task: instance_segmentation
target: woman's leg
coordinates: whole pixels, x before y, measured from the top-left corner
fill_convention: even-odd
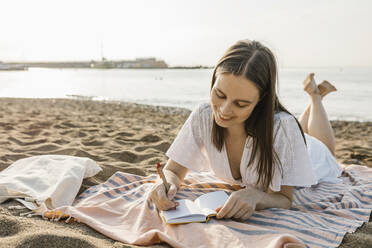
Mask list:
[[[308,133],[308,123],[309,115],[311,108],[311,102],[299,117],[299,122],[304,133]],[[304,89],[306,92],[311,89],[308,88],[311,86],[313,86],[310,81],[313,81],[314,73],[310,73],[305,79],[303,83],[304,87]],[[315,81],[314,82],[315,84]]]
[[[309,114],[311,110],[312,104],[311,102],[299,117],[299,122],[303,131],[303,132],[308,133],[308,124]],[[321,96],[322,100],[324,96],[325,96],[329,93],[337,90],[333,85],[328,82],[329,81],[324,80],[321,84],[318,85],[319,92]],[[309,79],[310,81],[312,76],[313,78],[314,74],[312,73],[308,75],[304,82],[305,90],[306,90],[307,85]]]
[[[304,133],[308,133],[308,123],[309,115],[311,107],[311,104],[309,104],[302,114],[301,114],[299,118],[299,122]]]
[[[327,81],[323,82],[317,87],[314,79],[314,74],[309,74],[304,83],[304,88],[309,94],[311,99],[311,103],[300,118],[301,126],[306,124],[306,130],[308,134],[316,138],[324,143],[328,148],[334,156],[335,150],[335,142],[334,133],[330,123],[326,112],[322,103],[322,98],[327,94],[337,89]],[[303,125],[301,122],[302,119]],[[307,121],[307,123],[304,122]]]

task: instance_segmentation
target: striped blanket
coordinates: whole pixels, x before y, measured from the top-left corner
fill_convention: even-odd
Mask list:
[[[127,173],[117,172],[104,183],[89,188],[76,199],[72,206],[59,208],[59,209],[111,238],[128,244],[143,245],[152,245],[163,241],[174,247],[246,247],[250,244],[256,247],[337,247],[347,232],[353,232],[365,222],[369,220],[372,207],[372,169],[363,166],[351,165],[344,170],[342,177],[343,184],[327,183],[321,183],[315,186],[307,188],[295,188],[293,207],[289,210],[273,208],[255,212],[251,218],[244,222],[212,219],[207,223],[193,223],[178,225],[168,225],[163,222],[157,210],[149,198],[149,192],[158,176],[154,175],[143,177]],[[227,184],[212,177],[200,174],[189,174],[185,180],[185,184],[176,195],[176,200],[185,198],[194,199],[203,194],[211,191],[224,190],[229,194],[234,190],[238,190],[240,186]]]

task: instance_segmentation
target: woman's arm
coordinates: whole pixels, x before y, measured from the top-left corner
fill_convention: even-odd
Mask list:
[[[268,208],[281,208],[288,209],[291,207],[293,196],[293,186],[282,186],[280,192],[274,192],[270,190],[266,192],[261,191],[253,187],[249,187],[232,193],[228,200],[217,214],[217,218],[227,218],[248,219],[252,215],[255,210],[260,210]]]
[[[275,208],[273,207],[280,208],[288,209],[291,207],[293,199],[293,186],[281,186],[281,190],[277,192],[272,191],[269,187],[268,192],[261,192],[261,198],[259,202],[258,202],[256,206],[256,210],[260,210],[268,208]]]
[[[170,158],[167,162],[166,166],[165,166],[163,171],[168,182],[171,183],[172,183],[179,189],[181,183],[182,183],[185,176],[188,170],[188,169],[171,159]]]
[[[159,210],[167,210],[176,207],[177,203],[173,201],[173,198],[177,192],[187,172],[187,168],[181,165],[170,159],[169,159],[163,171],[168,183],[170,183],[170,187],[167,193],[165,187],[161,181],[157,182],[154,186],[150,195],[151,199]]]

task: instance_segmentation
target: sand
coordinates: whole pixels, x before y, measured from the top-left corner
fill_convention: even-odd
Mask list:
[[[165,164],[167,159],[165,153],[190,112],[189,110],[174,108],[149,106],[130,103],[107,103],[91,101],[56,99],[22,99],[0,98],[0,171],[19,159],[35,155],[50,154],[59,154],[88,157],[95,160],[104,170],[94,177],[84,180],[80,192],[93,185],[103,182],[116,171],[120,171],[143,175],[147,175],[157,172],[154,165],[157,160]],[[8,210],[8,205],[16,205],[12,200],[0,205],[0,247],[138,247],[126,245],[108,238],[85,225],[81,223],[66,224],[62,222],[53,222],[45,221],[38,217],[28,218],[19,216],[20,210]],[[337,141],[336,154],[338,161],[347,164],[363,164],[372,168],[372,124],[367,122],[356,122],[334,121],[333,125]],[[368,222],[355,233],[346,235],[340,247],[371,247],[372,241],[372,223]],[[164,244],[152,247],[169,247]]]

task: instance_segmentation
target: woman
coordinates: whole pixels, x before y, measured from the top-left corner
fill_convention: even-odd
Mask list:
[[[331,154],[323,144],[314,138],[305,138],[304,131],[318,138],[328,146],[334,145],[332,129],[324,129],[328,120],[322,105],[320,93],[311,73],[305,81],[305,89],[311,96],[312,102],[301,118],[300,124],[281,104],[276,94],[277,68],[275,57],[269,49],[255,41],[244,40],[238,42],[228,49],[215,67],[212,78],[210,104],[201,105],[191,113],[166,154],[169,158],[164,170],[164,174],[171,186],[167,194],[163,185],[159,183],[152,189],[151,198],[159,210],[165,210],[175,207],[176,203],[172,200],[189,169],[196,172],[208,171],[224,181],[245,186],[243,189],[233,192],[226,203],[219,210],[216,218],[227,218],[246,219],[250,217],[254,211],[272,207],[289,209],[292,202],[294,186],[310,186],[317,183],[321,178],[315,174],[309,152],[313,150],[323,152],[328,164],[322,165],[331,168],[325,177],[335,174],[339,175],[340,170],[336,162],[329,158]],[[325,82],[321,87],[323,96],[329,91]],[[308,139],[311,145],[322,147],[307,149],[306,145]],[[331,147],[332,153],[335,148]],[[313,130],[319,128],[323,130]],[[318,163],[324,161],[314,161]]]

